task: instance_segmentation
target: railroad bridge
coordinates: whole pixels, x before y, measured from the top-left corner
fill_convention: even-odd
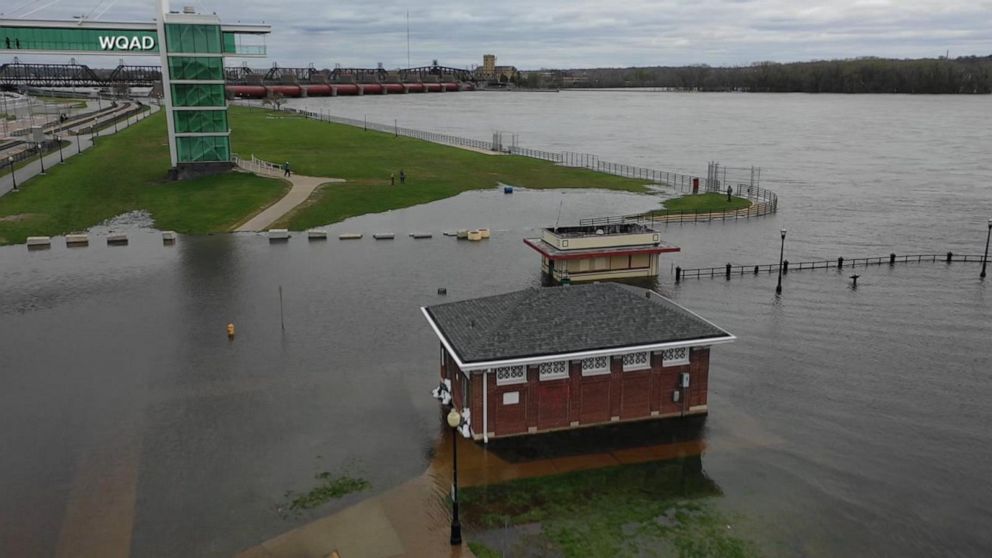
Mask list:
[[[336,67],[332,70],[326,69],[319,70],[313,65],[306,67],[283,67],[276,64],[266,70],[245,66],[224,68],[225,81],[230,85],[324,84],[333,83],[387,83],[457,81],[462,82],[475,82],[475,75],[468,69],[440,66],[435,61],[434,65],[387,71],[381,65],[376,68],[348,68]],[[157,65],[132,65],[121,63],[114,68],[100,69],[76,63],[74,59],[66,63],[22,63],[15,56],[14,61],[0,65],[0,89],[11,90],[21,87],[151,87],[161,82],[161,67]]]

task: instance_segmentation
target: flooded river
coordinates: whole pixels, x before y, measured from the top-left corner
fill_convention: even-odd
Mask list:
[[[668,226],[661,231],[684,252],[663,260],[660,290],[736,334],[739,342],[714,349],[702,467],[723,493],[719,505],[742,518],[742,527],[771,556],[980,556],[992,550],[992,478],[992,412],[992,283],[979,281],[977,264],[913,264],[866,268],[855,291],[845,271],[790,272],[778,300],[771,275],[672,284],[671,266],[774,263],[780,228],[787,228],[786,258],[797,259],[947,252],[980,254],[992,207],[989,98],[605,93],[529,94],[478,93],[293,101],[341,114],[485,138],[498,126],[531,147],[592,152],[620,162],[704,173],[706,161],[762,166],[762,184],[780,193],[780,214],[747,222]],[[259,234],[183,237],[171,247],[136,217],[113,226],[131,232],[131,244],[28,252],[24,245],[0,249],[0,556],[41,556],[130,547],[134,556],[227,556],[368,495],[351,495],[312,514],[286,519],[278,512],[287,491],[306,491],[319,471],[350,471],[383,491],[425,471],[440,438],[437,403],[428,394],[438,375],[438,344],[417,309],[422,305],[539,285],[539,260],[520,240],[542,225],[596,215],[631,213],[657,204],[650,196],[599,192],[517,192],[508,197],[499,190],[471,192],[438,203],[352,219],[328,228],[331,233],[364,232],[363,240],[271,244]],[[441,230],[489,225],[494,238],[474,244],[440,236]],[[396,232],[395,241],[372,241],[378,231]],[[434,231],[434,239],[412,240],[411,231]],[[223,332],[228,321],[238,326],[233,343]]]

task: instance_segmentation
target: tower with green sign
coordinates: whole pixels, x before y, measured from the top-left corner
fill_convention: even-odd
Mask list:
[[[270,33],[269,25],[224,25],[216,15],[197,14],[193,10],[171,11],[167,0],[157,0],[159,17],[153,22],[112,23],[96,21],[0,20],[0,52],[7,54],[42,54],[159,55],[162,64],[163,106],[166,113],[171,163],[175,177],[184,177],[214,172],[231,167],[230,133],[225,92],[224,57],[265,57],[265,45],[243,43],[245,38]]]

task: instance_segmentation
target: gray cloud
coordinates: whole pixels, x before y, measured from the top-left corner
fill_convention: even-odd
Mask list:
[[[481,63],[482,53],[496,53],[500,63],[513,64],[520,68],[706,64],[714,65],[743,64],[761,60],[785,61],[866,56],[912,57],[935,56],[949,49],[952,55],[992,55],[992,0],[842,0],[811,2],[792,0],[630,0],[620,3],[585,0],[505,0],[497,3],[474,0],[412,0],[408,2],[373,0],[296,0],[190,1],[199,11],[219,13],[225,22],[267,22],[274,27],[266,41],[270,55],[266,61],[248,61],[254,65],[316,65],[373,66],[380,61],[390,68],[406,65],[406,21],[410,17],[411,63],[422,66],[437,58],[444,65],[465,66]],[[151,0],[119,0],[101,19],[110,20],[152,19],[155,15]],[[64,18],[92,12],[101,0],[65,0],[31,15],[37,18]],[[10,0],[8,10],[24,5],[18,14],[45,4],[44,0]]]

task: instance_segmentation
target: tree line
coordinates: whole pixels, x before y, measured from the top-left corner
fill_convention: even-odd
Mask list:
[[[712,67],[708,66],[603,68],[568,70],[544,70],[525,73],[518,84],[522,87],[551,88],[602,88],[651,87],[698,91],[842,93],[978,94],[992,94],[992,57],[967,56],[955,58],[900,59],[867,58],[789,63],[761,62],[739,67]]]

